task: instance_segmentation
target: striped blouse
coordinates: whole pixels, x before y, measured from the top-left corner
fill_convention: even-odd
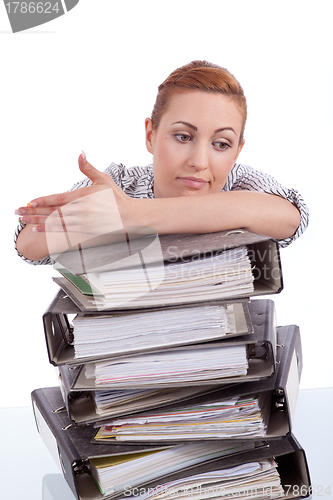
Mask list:
[[[230,173],[226,183],[222,191],[245,190],[263,192],[280,196],[288,200],[297,207],[301,215],[301,222],[296,232],[292,237],[279,241],[280,247],[286,247],[304,232],[309,222],[309,211],[301,195],[294,189],[285,188],[272,177],[249,166],[236,163]],[[105,171],[120,188],[129,196],[135,198],[154,198],[153,191],[153,183],[154,179],[152,166],[126,168],[125,165],[112,163]],[[27,262],[34,265],[50,264],[52,260],[48,257],[37,261],[28,260],[18,252],[17,252],[20,257]],[[73,186],[69,191],[88,186],[92,183],[87,177]],[[16,230],[14,239],[15,245],[19,233],[25,225],[20,223]]]

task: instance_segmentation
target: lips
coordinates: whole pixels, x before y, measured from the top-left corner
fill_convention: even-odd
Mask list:
[[[201,189],[207,186],[208,186],[209,182],[203,179],[194,177],[178,177],[178,180],[187,186],[196,189]]]

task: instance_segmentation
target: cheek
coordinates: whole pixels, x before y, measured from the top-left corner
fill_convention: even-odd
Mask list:
[[[177,156],[177,148],[175,148],[175,144],[171,138],[165,137],[161,142],[160,140],[159,148],[158,152],[161,160],[162,158],[162,162],[165,158],[171,159],[175,159]]]
[[[155,148],[153,159],[154,166],[160,175],[166,175],[174,170],[179,162],[180,158],[180,154],[176,150],[170,139],[166,138],[159,142],[158,146],[159,147]]]
[[[234,164],[233,158],[227,158],[229,159],[225,159],[225,161],[221,162],[217,162],[214,166],[213,170],[213,174],[214,180],[219,187],[220,185],[222,189],[226,182],[230,172],[233,168]]]

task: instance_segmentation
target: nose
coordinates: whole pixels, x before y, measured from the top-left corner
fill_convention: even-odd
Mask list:
[[[196,144],[192,143],[194,145],[191,149],[191,153],[189,157],[189,166],[199,171],[207,169],[209,164],[209,155],[207,147],[198,141]]]

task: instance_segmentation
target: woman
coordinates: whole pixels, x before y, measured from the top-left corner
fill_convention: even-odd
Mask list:
[[[308,223],[308,210],[301,197],[295,190],[284,188],[271,177],[235,162],[244,144],[244,130],[247,114],[246,101],[240,84],[227,70],[205,61],[195,61],[174,71],[160,86],[151,118],[146,118],[146,147],[153,156],[153,165],[128,169],[121,165],[112,164],[103,174],[87,163],[84,153],[79,158],[79,168],[88,178],[75,185],[70,192],[35,199],[26,207],[22,207],[15,212],[21,215],[16,235],[17,252],[28,262],[36,264],[50,263],[46,234],[63,231],[64,223],[69,234],[78,236],[77,241],[86,239],[88,235],[105,233],[119,228],[119,213],[124,227],[131,226],[153,227],[158,233],[206,233],[242,227],[254,232],[261,233],[279,240],[281,246],[287,246],[304,231]],[[90,196],[107,189],[110,195],[98,198]],[[50,217],[45,225],[46,218],[52,213],[60,213],[61,217]]]

